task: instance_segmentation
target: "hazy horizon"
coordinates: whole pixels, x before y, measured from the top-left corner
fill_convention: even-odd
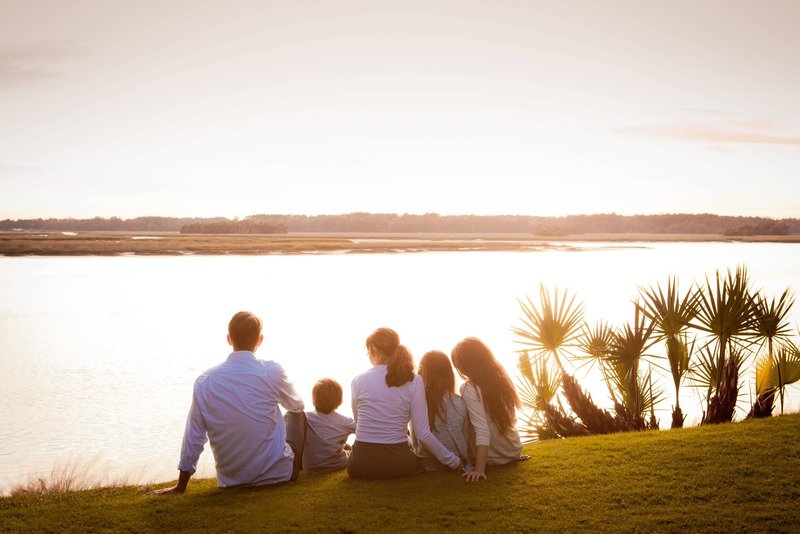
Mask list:
[[[325,3],[248,0],[232,3],[173,0],[159,3],[89,0],[3,0],[0,13],[0,219],[134,217],[150,212],[178,217],[241,216],[259,213],[399,213],[563,215],[579,213],[704,213],[781,218],[800,216],[800,73],[796,58],[800,45],[800,2],[725,0],[659,2],[628,0],[500,1],[489,3],[451,0]]]

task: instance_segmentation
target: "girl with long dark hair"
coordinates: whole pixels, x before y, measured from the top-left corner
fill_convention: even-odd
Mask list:
[[[454,372],[449,358],[441,351],[430,351],[425,354],[420,361],[418,372],[424,382],[430,431],[446,448],[460,457],[466,462],[469,456],[469,421],[466,404],[456,392]],[[412,448],[427,470],[442,470],[447,469],[426,449],[413,431],[411,437]]]
[[[520,459],[522,445],[516,426],[515,408],[522,407],[511,379],[486,345],[477,338],[469,337],[458,343],[453,349],[451,355],[454,367],[466,381],[461,388],[461,394],[467,406],[475,434],[476,456],[474,468],[471,472],[465,472],[462,476],[471,482],[486,478],[486,465],[501,465]]]
[[[424,386],[421,378],[413,373],[413,362],[410,352],[402,345],[396,332],[388,328],[378,328],[366,339],[366,346],[372,368],[354,378],[351,385],[353,414],[356,422],[356,437],[347,466],[347,472],[352,477],[365,478],[398,478],[412,475],[421,471],[418,459],[411,450],[408,441],[408,425],[410,420],[416,436],[441,463],[451,469],[460,467],[461,459],[441,444],[431,432],[429,426]]]

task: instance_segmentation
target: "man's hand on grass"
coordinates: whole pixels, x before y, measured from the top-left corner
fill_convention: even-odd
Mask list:
[[[182,489],[179,485],[174,485],[176,486],[151,491],[146,494],[149,495],[164,495],[179,494],[183,494],[187,488],[183,487]]]
[[[151,491],[146,494],[148,495],[162,495],[183,494],[186,490],[189,480],[191,476],[191,473],[184,471],[180,471],[179,478],[175,486],[169,488],[165,488]]]

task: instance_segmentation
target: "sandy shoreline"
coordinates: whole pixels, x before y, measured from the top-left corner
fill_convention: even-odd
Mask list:
[[[506,251],[581,250],[580,243],[598,243],[605,242],[626,245],[673,242],[755,242],[800,243],[800,235],[780,236],[755,236],[737,237],[702,234],[589,234],[558,236],[536,236],[528,234],[445,234],[295,233],[275,235],[225,235],[140,232],[0,232],[0,256],[81,256],[148,255],[246,255],[285,254],[366,253],[389,253],[467,251]]]

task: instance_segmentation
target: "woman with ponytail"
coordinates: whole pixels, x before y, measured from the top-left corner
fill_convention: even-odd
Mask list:
[[[411,421],[415,435],[440,462],[451,469],[457,469],[462,465],[461,459],[442,445],[430,431],[424,385],[420,377],[413,372],[413,362],[410,352],[400,343],[398,333],[388,328],[378,328],[366,339],[366,348],[373,367],[355,378],[351,384],[353,416],[356,422],[356,438],[348,461],[347,472],[353,478],[400,478],[422,472],[418,459],[411,450],[408,440],[408,425]]]
[[[466,381],[461,388],[461,394],[466,404],[475,433],[476,456],[474,470],[463,474],[468,481],[475,481],[486,478],[486,465],[500,465],[526,458],[520,456],[522,445],[516,426],[515,409],[522,407],[511,379],[486,345],[477,338],[469,337],[458,343],[453,349],[451,355],[454,367]]]

